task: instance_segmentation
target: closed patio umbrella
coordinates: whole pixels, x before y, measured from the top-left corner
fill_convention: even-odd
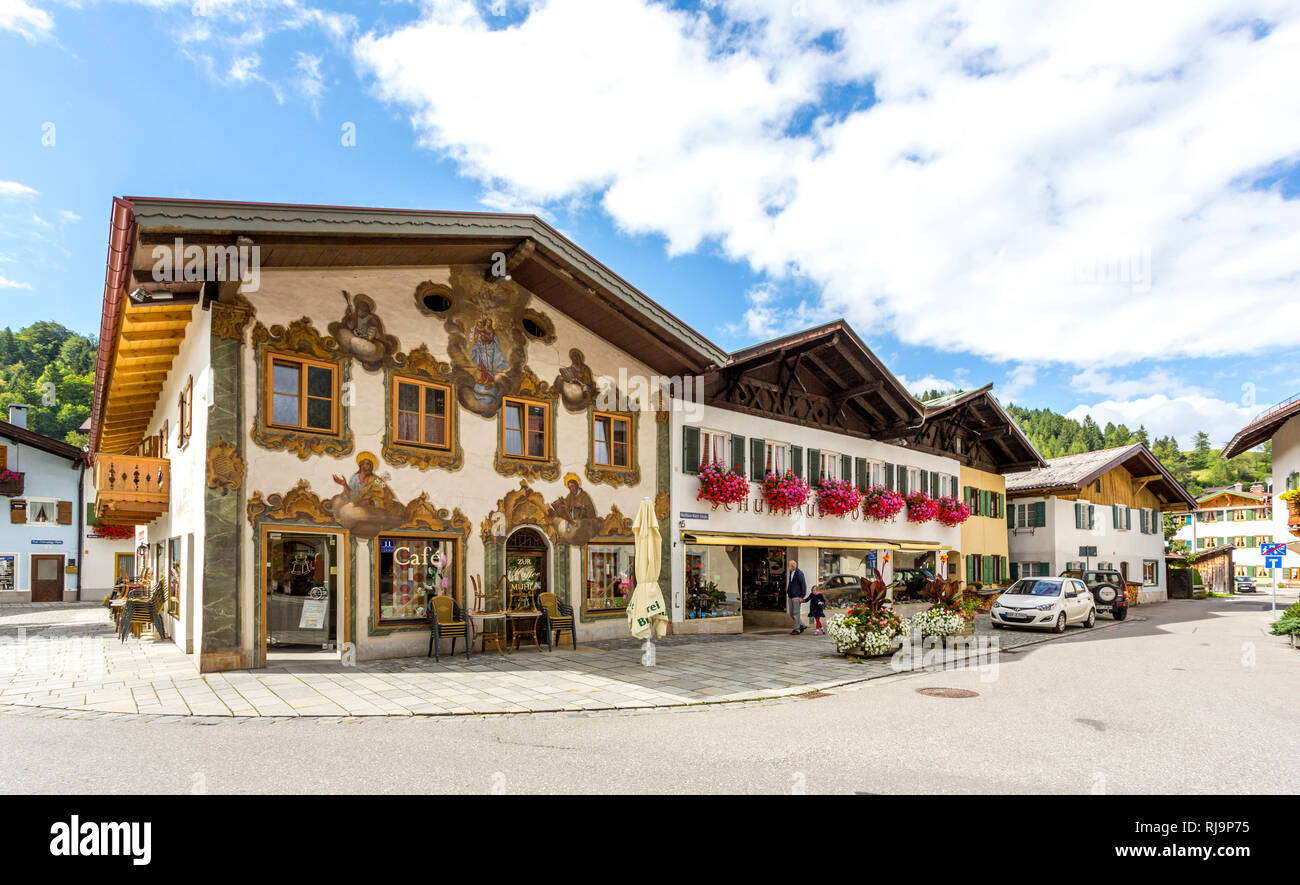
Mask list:
[[[668,617],[658,582],[660,572],[661,536],[651,499],[643,497],[633,524],[636,582],[627,610],[630,631],[636,639],[652,639],[666,635],[668,628]]]

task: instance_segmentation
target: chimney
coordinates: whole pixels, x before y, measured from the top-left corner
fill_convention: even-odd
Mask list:
[[[10,404],[8,407],[8,422],[17,427],[27,429],[27,422],[28,406],[24,404]]]
[[[1250,491],[1253,493],[1260,494],[1266,491],[1265,485],[1261,482],[1256,482],[1251,486]]]

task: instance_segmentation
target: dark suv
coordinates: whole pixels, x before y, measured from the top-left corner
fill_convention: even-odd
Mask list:
[[[1062,572],[1061,576],[1083,580],[1093,597],[1098,614],[1109,613],[1116,620],[1123,620],[1127,617],[1128,603],[1125,579],[1118,570],[1085,570],[1071,569]]]

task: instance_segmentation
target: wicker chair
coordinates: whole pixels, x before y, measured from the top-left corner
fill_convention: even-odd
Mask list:
[[[451,596],[434,596],[430,604],[432,619],[429,650],[428,656],[433,655],[436,661],[440,661],[439,644],[442,639],[448,638],[452,639],[452,653],[454,657],[456,638],[465,639],[465,656],[469,659],[472,636],[469,620]]]
[[[576,643],[575,620],[572,606],[562,601],[554,593],[546,592],[539,595],[539,604],[543,612],[544,622],[543,627],[548,643],[548,650],[559,643],[559,635],[566,631],[570,633],[572,646],[576,651]]]

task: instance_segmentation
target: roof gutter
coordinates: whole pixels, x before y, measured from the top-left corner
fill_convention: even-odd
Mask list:
[[[129,270],[136,226],[130,200],[114,197],[112,208],[101,321],[99,337],[89,445],[90,452],[96,452],[101,431],[117,338],[124,302],[124,287]]]

